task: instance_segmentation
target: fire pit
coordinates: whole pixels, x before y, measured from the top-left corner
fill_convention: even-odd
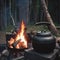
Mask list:
[[[28,38],[25,28],[26,28],[24,22],[22,20],[22,22],[19,29],[16,34],[10,34],[8,35],[7,33],[6,38],[7,38],[6,41],[7,39],[7,44],[8,48],[12,49],[16,50],[15,49],[19,50],[23,49],[21,50],[28,48]]]
[[[18,60],[19,59],[24,58],[24,50],[25,50],[31,47],[31,43],[29,43],[28,33],[26,33],[26,28],[24,23],[23,20],[20,26],[19,30],[16,30],[18,31],[14,33],[16,34],[12,33],[7,33],[6,36],[6,40],[9,53],[9,57],[10,59],[14,59]]]
[[[41,50],[39,52],[37,52],[38,49],[41,49],[41,48],[38,48],[37,51],[36,48],[34,48],[34,45],[33,42],[37,42],[34,39],[32,43],[34,49],[27,52],[25,50],[30,47],[28,46],[28,37],[25,28],[26,28],[24,22],[22,21],[21,25],[20,26],[19,30],[17,32],[16,34],[13,34],[13,33],[12,34],[8,34],[6,36],[7,45],[9,52],[10,53],[9,56],[10,58],[18,58],[18,57],[24,57],[25,56],[25,60],[27,58],[27,60],[28,60],[28,57],[30,56],[30,53],[29,52],[31,51],[32,54],[32,56],[35,55],[34,57],[36,56],[36,58],[38,57],[40,59],[39,57],[41,57],[42,60],[42,56],[44,59],[43,60],[46,58],[47,58],[47,60],[50,59],[52,60],[55,59],[55,55],[56,56],[58,51],[54,49],[55,48],[55,41],[53,37],[52,38],[50,34],[47,34],[47,35],[44,34],[43,38],[45,36],[46,37],[48,35],[48,38],[50,36],[50,40],[49,41],[45,39],[44,41],[46,40],[47,41],[49,42],[50,41],[50,44],[52,42],[52,44],[54,48],[53,48],[54,50],[53,50],[53,52],[49,52],[49,54],[47,54],[43,52],[43,54],[40,53],[41,52]],[[47,46],[47,51],[49,51]],[[34,60],[34,58],[30,60]],[[24,53],[24,51],[26,52]],[[40,54],[42,55],[40,56]],[[35,44],[36,47],[36,44]],[[51,44],[49,46],[51,45]],[[45,51],[43,50],[43,51]],[[38,54],[36,55],[36,54]],[[45,56],[45,55],[47,55]],[[26,57],[26,56],[28,56]],[[39,34],[38,34],[39,35]],[[38,38],[39,39],[39,38]],[[36,39],[37,40],[37,39]],[[52,40],[53,40],[53,41]],[[54,44],[53,43],[54,43]],[[31,44],[30,44],[31,45]],[[46,45],[45,45],[46,46]],[[46,51],[45,52],[46,52]],[[28,54],[27,54],[28,53]],[[35,54],[36,53],[36,54]],[[49,55],[49,56],[48,56]],[[53,56],[54,56],[54,57]],[[32,58],[32,57],[31,57]],[[47,57],[48,57],[48,58]],[[53,58],[52,57],[53,57]],[[29,59],[30,59],[30,58]]]

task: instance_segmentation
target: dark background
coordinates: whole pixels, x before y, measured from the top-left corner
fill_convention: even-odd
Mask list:
[[[32,24],[33,24],[37,22],[44,21],[45,20],[44,16],[44,12],[43,14],[41,7],[40,3],[41,5],[40,0],[0,0],[0,30],[5,30],[8,26],[13,25],[12,23],[12,19],[10,15],[12,15],[16,25],[19,25],[21,21],[21,20],[25,20],[23,21],[27,24],[25,25]],[[60,25],[60,0],[48,0],[48,3],[47,4],[49,12],[55,24],[56,25]]]

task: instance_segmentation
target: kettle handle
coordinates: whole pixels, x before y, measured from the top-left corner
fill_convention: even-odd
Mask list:
[[[49,22],[38,22],[34,25],[38,26],[36,25],[42,25],[47,26],[50,31],[49,25],[50,27],[51,23]]]
[[[50,24],[50,22],[38,22],[34,25],[44,25],[49,26]]]

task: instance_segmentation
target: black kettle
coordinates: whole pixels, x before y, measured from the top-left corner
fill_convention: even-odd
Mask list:
[[[55,38],[50,31],[39,31],[41,32],[37,32],[36,35],[31,35],[32,43],[32,45],[35,51],[41,53],[49,53],[53,52],[56,46],[56,39]]]

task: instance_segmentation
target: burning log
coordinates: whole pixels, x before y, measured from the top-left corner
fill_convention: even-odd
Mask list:
[[[14,39],[12,37],[8,42],[9,45],[12,45],[14,43]]]
[[[20,39],[16,41],[12,44],[14,48],[15,48],[20,41],[22,39]]]

